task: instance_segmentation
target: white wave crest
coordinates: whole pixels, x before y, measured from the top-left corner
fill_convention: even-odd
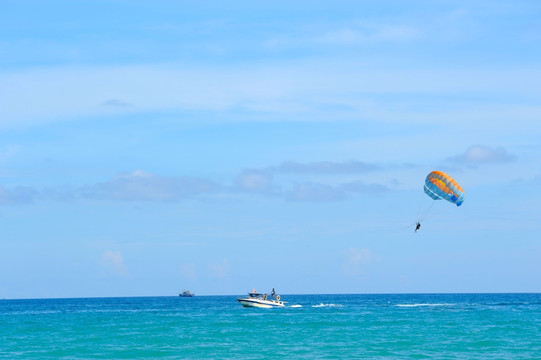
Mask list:
[[[446,303],[417,303],[415,304],[397,304],[394,306],[401,307],[429,307],[448,306],[453,306],[456,304]]]
[[[317,305],[313,305],[311,306],[315,308],[324,307],[343,307],[343,305],[339,304],[331,304],[333,303],[327,304],[321,303]]]

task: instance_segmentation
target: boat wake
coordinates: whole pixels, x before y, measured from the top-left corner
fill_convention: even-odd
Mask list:
[[[343,307],[343,305],[339,304],[332,304],[334,303],[327,304],[321,303],[317,305],[312,305],[313,308],[328,307]]]
[[[294,308],[302,308],[302,305],[292,305],[289,307]]]

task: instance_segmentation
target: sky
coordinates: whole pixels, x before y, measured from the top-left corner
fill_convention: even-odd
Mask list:
[[[175,296],[186,288],[198,295],[238,295],[255,289],[285,294],[362,293],[541,292],[541,4],[537,1],[345,1],[254,1],[0,0],[0,298],[108,297],[113,296]],[[432,170],[446,171],[465,188],[464,205],[432,200],[423,191],[424,178]],[[413,233],[416,220],[423,222],[420,232]]]

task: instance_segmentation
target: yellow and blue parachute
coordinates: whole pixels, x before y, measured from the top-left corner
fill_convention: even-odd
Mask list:
[[[441,171],[433,171],[427,175],[424,187],[424,191],[427,195],[436,200],[444,199],[459,206],[464,202],[464,197],[465,193],[463,188],[449,175]]]

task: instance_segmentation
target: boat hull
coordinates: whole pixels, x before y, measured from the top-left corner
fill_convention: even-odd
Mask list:
[[[283,307],[286,305],[281,301],[271,300],[267,300],[251,298],[239,298],[238,301],[245,307],[267,308]]]

